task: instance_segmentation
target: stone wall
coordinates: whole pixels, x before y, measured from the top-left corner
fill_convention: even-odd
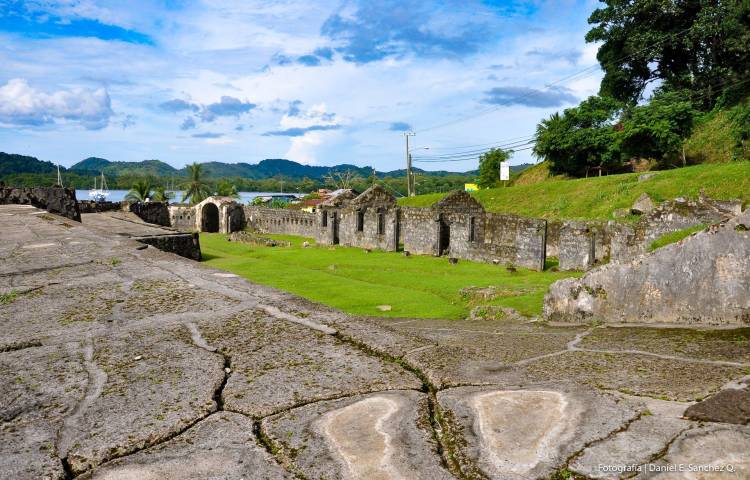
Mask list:
[[[563,224],[563,221],[557,220],[547,220],[546,247],[546,254],[547,258],[554,257],[559,257],[559,252],[560,230]]]
[[[319,206],[315,214],[314,226],[314,238],[317,243],[323,245],[332,245],[338,243],[338,228],[340,221],[341,209],[336,207]]]
[[[341,210],[341,217],[339,231],[340,238],[339,243],[345,246],[358,247],[369,249],[378,249],[388,251],[396,251],[398,247],[398,235],[400,210],[396,208],[387,209],[367,208],[361,211],[351,208]],[[361,219],[362,230],[358,230],[358,223]]]
[[[163,226],[171,226],[168,203],[160,202],[137,202],[129,205],[129,211],[135,214],[145,222]]]
[[[201,261],[201,253],[198,233],[183,233],[179,234],[173,234],[142,237],[138,237],[136,241],[153,246],[163,251],[173,253],[197,261]]]
[[[539,271],[544,269],[546,237],[546,220],[527,218],[518,216],[487,213],[481,216],[472,216],[457,214],[450,215],[450,256],[476,261],[509,264]],[[471,239],[471,223],[474,218],[474,235]]]
[[[66,188],[52,187],[26,187],[22,188],[6,187],[0,187],[0,204],[15,204],[30,205],[47,211],[79,222],[81,221],[79,205],[76,199],[75,190]]]
[[[179,230],[191,232],[199,230],[196,226],[196,218],[195,209],[187,205],[170,205],[168,209],[170,220],[170,226]]]
[[[611,254],[611,244],[612,240],[611,233],[608,222],[586,222],[593,233],[595,246],[594,251],[595,263],[606,263],[610,260]]]
[[[317,219],[315,214],[297,210],[281,209],[276,209],[254,206],[244,206],[244,215],[247,227],[262,233],[294,235],[306,237],[316,237],[317,228]]]
[[[403,246],[404,250],[417,255],[438,255],[437,251],[438,219],[432,209],[425,208],[401,207],[401,228],[403,239]]]
[[[613,262],[626,262],[637,256],[647,253],[648,248],[653,241],[666,234],[701,224],[711,224],[723,221],[741,213],[741,204],[740,200],[732,201],[722,201],[709,198],[701,194],[697,201],[680,198],[664,202],[633,224],[610,222],[608,228],[611,238],[611,253],[610,257]]]
[[[400,210],[396,205],[396,200],[391,194],[378,185],[369,188],[340,210],[339,237],[339,243],[348,246],[389,251],[397,251],[399,244],[399,232]]]
[[[350,204],[357,195],[352,189],[342,190],[342,191],[323,202],[318,205],[316,216],[316,227],[314,231],[315,235],[314,237],[317,243],[325,245],[332,245],[340,243],[340,231],[342,210]]]
[[[737,324],[750,326],[750,210],[735,218],[690,236],[677,243],[665,246],[649,254],[621,263],[612,263],[593,269],[580,279],[565,279],[552,284],[544,302],[544,315],[547,320],[571,322],[589,322],[593,321],[637,323]]]
[[[478,261],[510,264],[536,270],[543,270],[546,253],[546,220],[527,218],[517,216],[486,213],[481,205],[465,192],[454,192],[428,209],[408,208],[402,209],[404,249],[416,254],[446,255],[457,258]]]
[[[592,267],[595,262],[595,232],[586,222],[568,221],[564,221],[559,231],[559,240],[558,251],[559,269],[564,271],[575,270],[586,270]]]
[[[115,211],[122,210],[130,205],[128,202],[111,202],[107,201],[103,202],[97,202],[89,200],[83,200],[78,202],[79,204],[79,209],[81,214],[96,213],[100,213],[110,211]]]

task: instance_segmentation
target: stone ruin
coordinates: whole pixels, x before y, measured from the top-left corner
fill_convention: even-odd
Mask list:
[[[394,196],[378,185],[374,185],[358,196],[342,204],[340,208],[336,209],[337,219],[338,240],[341,245],[389,251],[396,251],[399,245],[400,209],[396,204],[396,200]],[[323,207],[323,216],[327,207]]]
[[[312,213],[295,210],[247,206],[243,207],[244,224],[239,219],[230,231],[248,227],[262,233],[295,235],[313,238],[321,245],[338,245],[392,251],[402,248],[412,254],[440,256],[483,262],[518,266],[535,270],[543,270],[547,259],[555,257],[559,260],[559,269],[565,271],[585,271],[602,264],[629,260],[647,252],[650,243],[665,234],[703,223],[711,224],[727,220],[741,211],[741,202],[713,200],[702,194],[697,201],[676,199],[647,210],[643,205],[648,203],[644,197],[635,202],[647,212],[635,223],[595,221],[549,221],[512,215],[489,213],[470,195],[461,191],[453,192],[428,208],[399,207],[394,197],[380,186],[373,186],[360,195],[350,190],[343,190],[318,206],[317,212]],[[202,231],[197,208],[170,206],[172,227]]]
[[[229,233],[249,228],[262,233],[295,235],[313,238],[321,245],[338,245],[392,251],[402,248],[410,253],[517,266],[542,271],[548,258],[555,257],[559,260],[559,270],[586,271],[600,264],[626,262],[647,253],[651,243],[663,235],[701,224],[709,225],[728,220],[741,212],[741,201],[713,200],[702,193],[696,201],[680,198],[657,205],[644,193],[628,212],[643,213],[636,223],[591,221],[549,221],[512,215],[489,213],[465,191],[453,192],[428,208],[399,207],[394,196],[376,184],[360,195],[351,190],[341,190],[319,205],[316,213],[293,210],[240,205],[230,197],[209,197],[195,206],[149,203],[107,202],[103,205],[76,201],[74,191],[60,188],[1,188],[0,203],[17,203],[37,206],[73,219],[80,219],[80,213],[129,210],[146,222],[185,231]]]
[[[329,199],[319,204],[317,212],[317,225],[311,232],[317,243],[325,245],[334,245],[340,243],[340,226],[342,210],[357,196],[356,192],[350,189],[343,189],[333,193]]]
[[[696,201],[681,198],[665,201],[645,214],[634,224],[618,222],[609,222],[607,228],[610,233],[611,241],[610,260],[614,262],[626,262],[646,253],[651,243],[666,234],[702,224],[708,225],[728,220],[742,212],[742,204],[740,200],[734,200],[726,201],[711,199],[702,192]]]
[[[404,249],[412,253],[421,254],[429,254],[470,260],[514,265],[535,270],[543,270],[546,256],[546,221],[542,219],[534,219],[511,215],[487,213],[481,205],[466,192],[458,191],[447,196],[428,209],[403,208]]]
[[[584,323],[594,320],[619,323],[737,324],[750,326],[750,220],[750,210],[730,220],[715,224],[676,243],[660,248],[649,254],[631,257],[628,261],[613,262],[590,271],[583,278],[560,280],[551,286],[544,303],[544,315],[548,320],[578,323]]]

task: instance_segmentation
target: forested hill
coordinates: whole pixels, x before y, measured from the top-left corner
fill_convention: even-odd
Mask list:
[[[266,159],[257,164],[239,163],[207,162],[202,165],[208,178],[230,178],[263,179],[279,177],[291,179],[301,179],[322,180],[331,173],[348,171],[359,177],[368,177],[372,175],[373,167],[360,167],[348,164],[342,164],[329,167],[304,165],[286,159]],[[177,169],[160,160],[147,160],[136,162],[113,161],[96,157],[90,157],[67,168],[61,167],[61,172],[69,172],[84,176],[98,175],[102,171],[106,176],[117,177],[123,176],[174,177],[186,176],[186,168]],[[56,172],[56,165],[48,161],[43,161],[33,157],[0,152],[0,177],[18,174],[49,173]],[[425,171],[415,168],[416,172],[428,176],[448,176],[465,174],[443,171]],[[404,169],[388,172],[377,172],[378,177],[395,177],[404,175]],[[471,175],[476,172],[466,172]]]
[[[293,179],[299,179],[308,178],[312,180],[322,180],[331,173],[348,171],[358,177],[369,177],[372,173],[372,167],[360,167],[349,164],[343,164],[332,166],[311,166],[284,159],[264,159],[257,164],[241,163],[207,162],[202,164],[208,178],[240,178],[257,180],[278,177]],[[91,157],[72,166],[70,170],[77,173],[96,172],[102,171],[107,175],[115,176],[128,175],[138,175],[162,177],[179,176],[186,176],[186,168],[177,169],[159,160],[146,160],[138,162],[115,162],[100,158]],[[417,172],[432,176],[440,176],[455,175],[456,173],[441,171],[428,172],[416,169]],[[377,172],[378,176],[385,177],[403,175],[402,169],[392,172]]]
[[[10,175],[17,174],[40,174],[56,172],[56,166],[51,162],[38,160],[34,157],[5,153],[0,151],[0,178]]]

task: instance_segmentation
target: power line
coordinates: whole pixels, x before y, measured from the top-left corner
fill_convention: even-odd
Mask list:
[[[499,144],[503,144],[509,142],[513,143],[519,140],[528,139],[533,137],[536,135],[525,135],[518,137],[513,137],[508,139],[498,140],[498,141],[479,144],[458,146],[450,147],[427,147],[431,150],[449,150],[469,148],[490,146]]]
[[[413,158],[449,158],[453,157],[484,153],[496,149],[510,150],[525,146],[535,142],[535,138],[531,137],[529,139],[501,145],[493,145],[492,147],[479,149],[462,151],[449,153],[441,153],[433,155],[427,154],[417,155]]]
[[[428,157],[421,159],[413,159],[414,162],[425,163],[441,163],[460,162],[473,161],[478,159],[482,154],[476,154],[474,155],[468,155],[464,157],[458,158],[436,158]],[[533,145],[527,147],[514,150],[514,152],[523,151],[528,150],[533,148]]]
[[[479,149],[459,151],[457,152],[439,153],[434,155],[424,154],[415,156],[415,158],[434,157],[446,157],[476,153],[482,153],[494,149],[505,149],[503,150],[511,149],[522,146],[534,141],[534,137],[532,136],[526,139],[511,143],[503,144],[493,144],[492,146]]]
[[[465,157],[472,158],[494,150],[493,147],[489,149],[485,149],[472,151],[460,152],[452,154],[438,155],[425,155],[413,157],[415,160],[434,159],[449,159]],[[522,147],[533,145],[536,141],[524,141],[514,145],[503,148],[503,150],[522,151]]]

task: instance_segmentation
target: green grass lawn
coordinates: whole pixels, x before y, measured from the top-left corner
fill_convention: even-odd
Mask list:
[[[304,238],[278,235],[266,235],[272,238],[291,241],[292,247],[265,247],[226,241],[226,234],[203,234],[199,237],[205,264],[237,274],[254,282],[275,287],[353,314],[374,316],[463,319],[477,303],[460,295],[460,289],[471,286],[484,287],[492,285],[502,287],[503,296],[480,304],[512,307],[527,315],[541,314],[543,297],[549,285],[559,279],[576,275],[569,272],[536,272],[520,269],[514,273],[508,272],[504,266],[462,261],[455,265],[448,264],[447,259],[428,256],[404,256],[400,253],[374,251],[367,253],[358,248],[315,246],[303,249]],[[382,312],[377,309],[377,305],[391,305],[392,311]]]
[[[570,180],[553,179],[533,184],[483,190],[472,194],[489,212],[506,213],[551,219],[607,220],[613,218],[612,213],[618,208],[630,208],[636,199],[645,191],[655,200],[659,202],[681,196],[696,198],[702,188],[708,196],[720,199],[740,198],[746,203],[750,202],[750,161],[719,164],[706,164],[671,170],[653,172],[655,177],[643,182],[638,181],[639,173]],[[446,194],[430,194],[398,200],[401,205],[423,207],[430,206]]]

